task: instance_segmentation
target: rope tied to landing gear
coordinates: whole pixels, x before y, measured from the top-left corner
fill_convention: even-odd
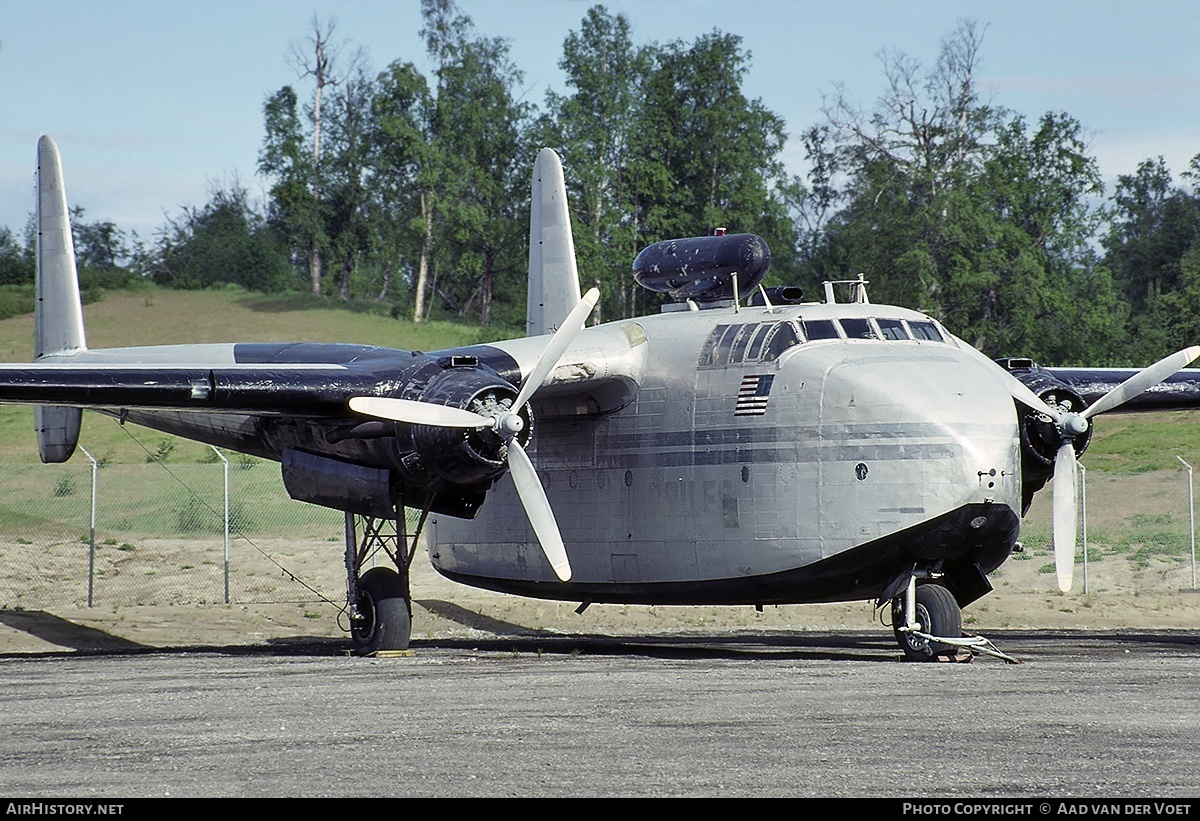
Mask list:
[[[1021,664],[1021,661],[1002,652],[987,638],[978,635],[953,638],[933,636],[916,629],[901,625],[898,630],[932,643],[942,644],[962,648],[973,654],[982,654],[999,658],[1013,664]]]

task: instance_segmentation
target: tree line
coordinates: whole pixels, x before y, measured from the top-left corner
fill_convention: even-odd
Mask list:
[[[232,282],[258,291],[298,291],[333,299],[373,302],[414,321],[451,315],[503,326],[519,326],[524,315],[530,165],[540,146],[554,147],[564,161],[581,279],[603,292],[599,315],[605,320],[653,311],[660,297],[636,288],[628,271],[636,252],[659,239],[710,234],[717,227],[760,234],[772,249],[771,283],[796,284],[817,295],[822,280],[867,277],[872,299],[924,310],[988,354],[1031,356],[1046,364],[1142,364],[1200,340],[1200,154],[1176,182],[1161,158],[1148,158],[1106,195],[1081,122],[1059,110],[1031,119],[982,98],[976,85],[985,30],[968,20],[946,36],[933,67],[896,50],[882,54],[884,93],[866,109],[838,86],[827,96],[822,120],[799,133],[811,169],[802,177],[787,174],[781,158],[789,134],[782,118],[742,91],[752,60],[740,37],[715,30],[692,41],[635,44],[628,19],[594,5],[563,43],[564,93],[547,92],[541,109],[524,98],[523,77],[503,39],[482,36],[452,0],[422,0],[422,22],[430,76],[402,58],[377,71],[317,19],[291,57],[303,83],[266,94],[258,171],[268,183],[267,201],[258,205],[236,181],[213,189],[209,202],[174,215],[149,245],[77,210],[73,226],[82,275],[98,283],[145,277],[168,287],[205,288]],[[0,228],[0,290],[26,288],[33,276],[30,227],[23,241]]]

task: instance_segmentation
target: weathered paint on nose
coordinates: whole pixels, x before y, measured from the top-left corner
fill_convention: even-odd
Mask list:
[[[820,408],[821,476],[819,481],[822,548],[826,556],[916,525],[969,504],[1002,504],[1019,511],[1020,457],[1016,410],[1011,397],[978,360],[948,346],[930,353],[930,347],[866,345],[842,346],[841,356],[829,361],[823,377]]]

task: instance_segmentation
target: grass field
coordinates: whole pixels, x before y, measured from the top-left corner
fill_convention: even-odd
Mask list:
[[[475,325],[436,321],[419,325],[380,314],[348,310],[328,301],[301,295],[261,295],[234,288],[211,291],[178,291],[149,287],[137,290],[113,292],[84,308],[88,346],[94,348],[213,342],[343,342],[415,350],[432,350],[472,344],[519,334],[512,328],[481,328]],[[145,452],[108,417],[85,413],[81,443],[97,458],[110,463],[144,462]],[[24,406],[0,406],[0,462],[37,462],[36,446],[32,434],[32,409]],[[34,320],[32,314],[0,321],[0,362],[26,362],[32,357]],[[156,451],[164,440],[174,462],[192,462],[212,459],[210,448],[180,439],[139,429],[137,434]]]

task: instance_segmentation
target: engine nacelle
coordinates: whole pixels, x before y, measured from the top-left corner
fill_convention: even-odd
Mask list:
[[[739,295],[749,295],[765,278],[770,262],[770,252],[765,240],[753,234],[733,234],[661,241],[641,250],[633,264],[634,277],[640,285],[654,292],[667,293],[677,301],[692,299],[706,302],[734,298],[734,277]]]
[[[475,486],[485,483],[489,484],[506,470],[506,445],[493,430],[411,425],[411,453],[402,460],[410,481],[423,482],[434,476],[444,482],[460,486]],[[458,357],[469,361],[444,363],[445,369],[431,378],[417,396],[405,393],[403,398],[468,410],[489,418],[516,400],[517,388],[493,372],[476,366],[473,359]],[[516,439],[524,446],[529,440],[534,423],[527,406],[517,411],[525,426]],[[401,439],[401,452],[408,449]]]
[[[1062,437],[1053,421],[1038,411],[1019,405],[1023,411],[1019,423],[1022,452],[1023,503],[1026,511],[1034,493],[1042,488],[1053,475],[1055,456],[1062,443]],[[997,361],[1048,405],[1067,411],[1080,412],[1089,404],[1072,388],[1055,378],[1030,359],[1010,358]],[[1090,425],[1085,432],[1075,437],[1073,444],[1078,458],[1086,449],[1093,434]]]

